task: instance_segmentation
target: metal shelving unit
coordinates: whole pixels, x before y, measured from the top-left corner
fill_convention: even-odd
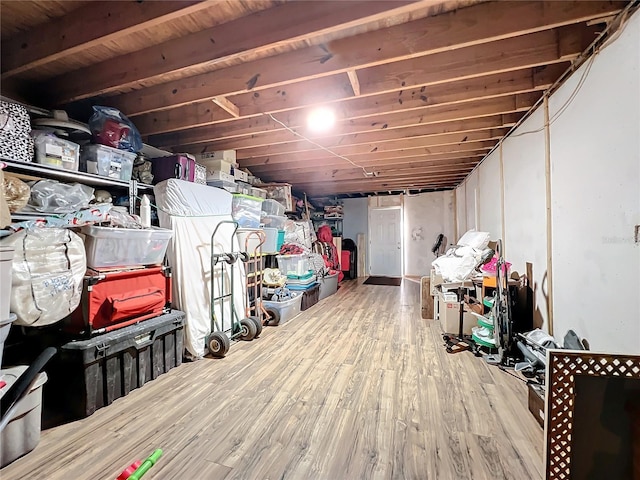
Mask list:
[[[5,172],[16,174],[28,180],[33,180],[41,178],[46,178],[56,180],[63,182],[76,182],[95,187],[115,187],[125,189],[129,191],[130,205],[129,209],[131,213],[135,213],[136,199],[139,191],[152,190],[154,185],[143,184],[134,180],[128,181],[101,176],[84,172],[71,171],[48,166],[32,162],[23,162],[1,158],[0,161],[6,164]],[[17,221],[32,220],[45,217],[51,214],[41,213],[21,212],[12,215],[12,219]]]

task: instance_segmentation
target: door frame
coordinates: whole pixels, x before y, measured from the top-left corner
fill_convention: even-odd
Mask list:
[[[400,229],[399,233],[400,237],[400,251],[401,249],[400,258],[400,278],[404,277],[405,268],[404,263],[405,248],[404,243],[404,210],[402,205],[398,205],[394,206],[380,207],[368,206],[368,248],[369,252],[367,269],[368,275],[372,275],[371,270],[373,253],[372,255],[372,211],[377,210],[398,210],[400,214]]]

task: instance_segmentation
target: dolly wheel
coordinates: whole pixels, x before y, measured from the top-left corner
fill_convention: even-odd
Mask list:
[[[256,334],[254,338],[255,338],[259,337],[262,332],[263,328],[262,322],[260,320],[257,316],[251,316],[247,318],[251,320],[255,323],[256,327]]]
[[[278,310],[273,308],[267,307],[266,306],[265,310],[269,318],[267,325],[272,326],[277,326],[280,322],[280,314]]]
[[[207,343],[209,350],[212,355],[217,358],[223,358],[229,350],[230,346],[230,341],[226,334],[222,332],[214,332],[208,337]]]
[[[257,331],[257,327],[253,320],[249,318],[245,318],[240,321],[240,339],[246,341],[250,341],[254,339],[256,335]]]

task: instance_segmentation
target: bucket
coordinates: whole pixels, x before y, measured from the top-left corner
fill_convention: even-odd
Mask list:
[[[9,319],[12,278],[12,262],[14,254],[14,246],[0,246],[0,322]]]
[[[2,365],[2,361],[4,346],[5,341],[8,336],[11,325],[17,318],[16,314],[11,314],[4,320],[0,320],[0,368]]]

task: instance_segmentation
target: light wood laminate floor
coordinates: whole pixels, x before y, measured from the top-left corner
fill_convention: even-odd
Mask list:
[[[134,459],[145,458],[156,448],[163,448],[165,454],[143,479],[237,480],[264,479],[441,479],[542,479],[542,431],[526,408],[526,385],[467,352],[451,355],[444,351],[438,322],[420,319],[419,285],[404,280],[402,287],[362,285],[355,280],[292,321],[278,327],[267,327],[258,340],[233,344],[227,357],[183,364],[83,420],[44,431],[37,449],[0,471],[0,479],[112,479]]]

